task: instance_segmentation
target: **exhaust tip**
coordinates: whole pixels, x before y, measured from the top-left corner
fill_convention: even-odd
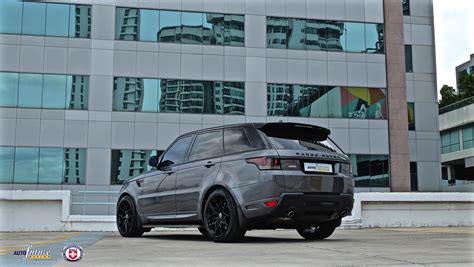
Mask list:
[[[293,219],[296,214],[294,210],[290,210],[289,212],[288,210],[287,217]]]

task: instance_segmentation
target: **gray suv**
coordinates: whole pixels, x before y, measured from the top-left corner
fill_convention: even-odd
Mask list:
[[[123,237],[137,237],[157,226],[168,227],[197,227],[203,235],[217,242],[232,242],[241,239],[249,229],[274,229],[279,228],[296,229],[301,236],[308,239],[324,239],[331,235],[340,224],[343,217],[352,212],[354,185],[349,158],[329,139],[330,130],[311,124],[281,123],[251,123],[225,126],[194,131],[178,137],[160,157],[151,157],[149,164],[154,168],[150,171],[126,181],[121,188],[117,205],[117,228]]]

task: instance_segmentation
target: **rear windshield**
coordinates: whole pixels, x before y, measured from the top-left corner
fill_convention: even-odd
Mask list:
[[[338,149],[329,139],[324,141],[318,141],[308,142],[299,140],[279,138],[275,137],[269,137],[270,141],[276,149],[295,150],[313,150],[320,151],[333,152],[344,153]]]

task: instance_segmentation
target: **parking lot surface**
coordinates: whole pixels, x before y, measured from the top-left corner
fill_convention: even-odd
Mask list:
[[[179,265],[196,266],[225,265],[229,266],[282,265],[336,265],[350,266],[371,265],[375,266],[386,265],[403,265],[474,266],[474,228],[402,228],[391,229],[337,230],[329,239],[318,241],[306,241],[293,230],[269,231],[249,231],[242,242],[231,244],[219,244],[207,240],[197,231],[165,231],[146,233],[142,238],[122,238],[116,233],[43,233],[0,233],[0,266],[21,265],[67,266],[159,266]],[[28,245],[44,250],[51,250],[52,260],[38,260],[24,259],[20,256],[13,255],[14,250],[23,249]],[[61,256],[62,248],[69,244],[81,245],[84,250],[84,256],[79,262],[71,263],[65,261]]]

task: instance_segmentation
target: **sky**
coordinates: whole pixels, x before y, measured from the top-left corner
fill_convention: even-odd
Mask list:
[[[456,88],[455,67],[469,60],[470,54],[474,53],[474,0],[433,0],[435,36],[437,76],[437,85],[438,91],[445,84]]]

